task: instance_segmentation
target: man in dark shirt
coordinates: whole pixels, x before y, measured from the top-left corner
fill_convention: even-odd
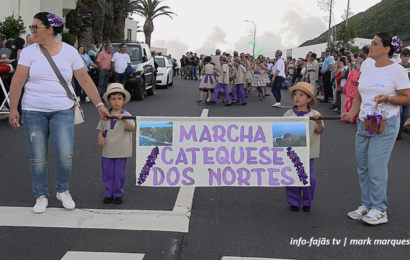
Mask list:
[[[197,57],[197,53],[194,53],[194,56],[192,57],[191,68],[191,77],[192,75],[191,79],[195,79],[196,80],[198,79],[197,72],[199,61],[199,57]]]

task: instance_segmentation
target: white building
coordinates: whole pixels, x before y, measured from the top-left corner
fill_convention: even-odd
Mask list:
[[[77,0],[1,0],[0,16],[0,20],[4,20],[4,18],[13,15],[17,16],[21,16],[23,20],[26,27],[26,35],[20,36],[23,38],[30,33],[28,26],[32,24],[33,18],[36,13],[43,11],[45,11],[53,13],[62,18],[65,23],[65,16],[72,10],[76,8],[76,4]],[[136,41],[136,27],[137,23],[133,20],[128,17],[125,22],[125,27],[124,31],[125,39]]]
[[[305,58],[309,51],[315,52],[319,58],[322,51],[323,53],[327,47],[327,43],[320,43],[322,44],[318,44],[288,49],[281,50],[283,54],[282,57],[283,58],[291,57],[296,59],[301,58]],[[359,38],[355,38],[354,41],[354,45],[358,46],[359,49],[366,45],[370,45],[372,39]],[[267,52],[262,54],[267,57],[274,58],[275,56],[275,51],[271,52]]]

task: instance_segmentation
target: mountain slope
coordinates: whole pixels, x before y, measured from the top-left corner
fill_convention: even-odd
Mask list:
[[[353,16],[348,21],[352,20],[355,22],[357,35],[358,38],[373,38],[376,33],[384,31],[386,32],[390,32],[400,37],[402,41],[410,41],[410,26],[408,26],[410,10],[410,0],[384,0],[366,11]],[[299,47],[328,42],[327,41],[328,30],[316,38],[305,42]],[[342,24],[341,23],[337,25],[337,28]]]

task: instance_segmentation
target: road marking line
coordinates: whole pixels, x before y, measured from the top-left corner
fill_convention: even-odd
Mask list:
[[[63,260],[110,260],[114,259],[129,260],[143,260],[145,254],[129,253],[122,253],[100,252],[94,252],[74,251],[69,251],[60,259]]]
[[[191,213],[191,209],[194,195],[195,187],[180,187],[180,189],[172,212],[177,213],[185,213],[188,218],[190,217]]]
[[[220,259],[222,260],[292,260],[292,259],[286,259],[270,258],[262,258],[246,257],[235,257],[229,256],[225,256]],[[296,260],[294,258],[293,260]]]
[[[173,211],[130,210],[83,209],[66,210],[59,208],[48,208],[46,213],[42,214],[34,214],[31,207],[0,207],[0,226],[15,226],[38,227],[73,228],[104,229],[131,230],[159,231],[178,232],[189,233],[189,223],[195,188],[196,187],[181,187],[177,196]],[[204,108],[200,117],[207,117],[209,110]]]
[[[44,214],[34,214],[31,207],[0,207],[0,226],[15,226],[38,227],[75,228],[100,229],[135,230],[157,231],[178,232],[183,232],[187,233],[189,229],[189,214],[181,210],[171,211],[131,210],[117,210],[95,209],[80,209],[68,210],[60,208],[48,208]]]
[[[209,109],[203,109],[200,117],[208,117]]]

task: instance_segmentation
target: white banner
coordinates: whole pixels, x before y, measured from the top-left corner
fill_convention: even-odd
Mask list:
[[[309,186],[309,126],[309,117],[271,117],[249,118],[224,118],[220,117],[212,118],[150,117],[137,117],[136,164],[137,185],[167,187],[189,186],[202,187],[234,186],[255,187]]]

